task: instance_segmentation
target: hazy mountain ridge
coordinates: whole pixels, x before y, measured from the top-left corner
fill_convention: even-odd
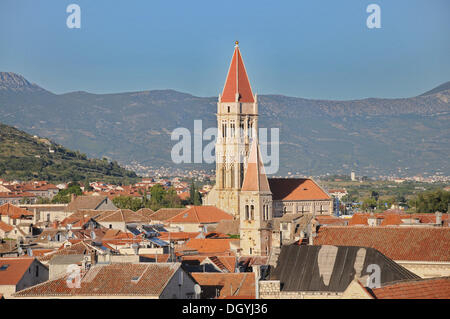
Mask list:
[[[444,85],[436,93],[401,99],[382,99],[372,98],[348,101],[313,100],[276,95],[259,95],[260,127],[280,127],[280,145],[281,174],[288,171],[310,174],[355,170],[362,174],[369,174],[395,171],[397,167],[408,167],[411,172],[419,172],[440,170],[450,176],[449,160],[450,154],[449,128],[450,112],[450,91]],[[107,156],[124,163],[135,161],[148,165],[173,165],[170,159],[171,148],[176,142],[170,140],[170,132],[177,127],[192,128],[195,119],[203,119],[203,128],[216,127],[216,97],[199,97],[171,90],[159,90],[110,94],[94,94],[83,92],[74,92],[57,95],[42,89],[25,90],[15,87],[7,89],[7,84],[0,82],[0,117],[4,123],[16,126],[29,132],[50,138],[73,149],[78,149],[91,156],[100,157]]]

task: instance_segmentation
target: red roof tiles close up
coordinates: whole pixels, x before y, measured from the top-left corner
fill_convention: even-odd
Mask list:
[[[435,278],[425,279],[391,283],[379,288],[372,289],[372,293],[376,299],[450,299],[450,277],[441,277]]]

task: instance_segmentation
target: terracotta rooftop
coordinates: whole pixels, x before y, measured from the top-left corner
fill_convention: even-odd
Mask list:
[[[1,221],[0,222],[0,230],[4,231],[5,232],[9,232],[13,230],[14,228],[14,227],[5,223]]]
[[[17,219],[22,217],[23,216],[34,216],[34,214],[33,213],[26,210],[18,207],[9,203],[7,203],[0,206],[0,215],[8,216],[14,219]]]
[[[232,239],[197,239],[193,238],[195,239],[191,239],[183,245],[179,247],[177,247],[176,251],[196,251],[199,253],[213,254],[230,253],[231,251],[231,244],[236,240]]]
[[[235,273],[236,260],[236,256],[226,256],[204,255],[187,255],[181,257],[182,262],[183,261],[198,261],[198,263],[200,263],[204,262],[207,258],[218,268],[222,271],[225,272]]]
[[[139,214],[130,210],[126,209],[120,209],[112,211],[104,211],[98,216],[94,218],[98,222],[114,222],[135,223],[150,223],[151,219],[142,214]]]
[[[387,284],[379,288],[372,289],[371,291],[373,296],[377,299],[450,299],[450,277],[441,277],[437,278],[434,278],[404,281]]]
[[[142,208],[135,212],[138,214],[140,214],[144,216],[145,217],[149,218],[154,214],[156,213],[151,209],[149,208]]]
[[[25,273],[29,268],[35,259],[36,258],[30,257],[8,257],[4,258],[0,258],[0,285],[16,285],[21,279]]]
[[[221,299],[223,298],[244,296],[247,297],[255,297],[255,274],[251,272],[247,272],[245,273],[191,273],[192,276],[202,288],[202,298],[217,298]]]
[[[24,290],[20,291],[13,296],[17,297],[54,296],[64,297],[77,296],[153,296],[158,297],[180,266],[180,263],[142,263],[138,264],[126,263],[119,264],[99,265],[92,266],[82,279],[80,288],[69,288],[65,277],[43,283]]]
[[[173,240],[186,240],[190,239],[195,238],[200,235],[200,232],[162,232],[161,231],[160,236],[157,237],[160,238],[161,240],[168,241],[170,238],[171,242]]]
[[[223,220],[233,220],[233,216],[218,208],[214,206],[191,206],[170,219],[167,219],[167,222],[172,223],[197,223],[202,224],[213,223],[217,223]]]
[[[218,224],[214,231],[217,232],[225,234],[234,235],[239,235],[240,231],[239,230],[239,220],[223,220],[218,223]]]
[[[450,261],[450,228],[446,227],[384,227],[380,226],[376,227],[352,226],[354,227],[342,226],[323,226],[318,229],[317,235],[314,239],[314,245],[358,246],[365,247],[371,247],[376,249],[394,261]]]
[[[236,102],[236,95],[238,94],[239,99],[238,100],[239,102],[248,103],[254,103],[254,98],[250,84],[241,54],[238,46],[236,45],[230,65],[225,84],[222,94],[221,98],[221,102]]]
[[[84,241],[73,241],[76,242],[67,247],[62,246],[60,249],[53,251],[52,252],[39,257],[38,258],[41,262],[45,262],[51,260],[54,256],[61,255],[86,255],[96,248],[94,248],[94,247]]]
[[[329,200],[331,197],[315,182],[311,179],[299,178],[269,178],[269,183],[270,189],[273,195],[273,200]]]
[[[408,214],[402,211],[398,212],[386,211],[386,212],[374,214],[372,215],[368,213],[355,213],[349,221],[349,226],[360,225],[368,225],[368,219],[372,216],[378,219],[381,219],[381,226],[400,225],[404,224],[404,220],[411,219],[415,219],[421,224],[432,224],[436,223],[436,215],[431,213],[427,214]],[[446,221],[450,220],[450,214],[442,214],[442,221]]]
[[[319,215],[317,216],[315,216],[315,218],[319,223],[321,225],[327,225],[342,226],[346,226],[348,222],[347,220],[335,216]]]
[[[177,215],[181,212],[185,210],[187,208],[161,208],[152,215],[151,218],[152,221],[157,221],[164,222],[168,219],[173,217]]]
[[[66,211],[70,211],[74,212],[81,209],[90,209],[94,210],[97,209],[104,200],[107,199],[107,196],[78,196],[72,201],[71,201],[65,209]]]

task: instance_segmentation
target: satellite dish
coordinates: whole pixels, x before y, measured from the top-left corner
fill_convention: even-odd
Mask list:
[[[195,294],[200,295],[201,291],[201,289],[200,285],[196,284],[194,286],[194,290]]]

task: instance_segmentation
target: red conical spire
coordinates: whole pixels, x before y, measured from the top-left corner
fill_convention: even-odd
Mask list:
[[[249,157],[242,188],[241,191],[253,191],[270,192],[270,189],[261,156],[258,143],[256,138],[254,138],[251,147]]]
[[[254,98],[248,77],[238,45],[238,41],[236,41],[235,49],[230,66],[224,88],[221,98],[221,102],[235,102],[252,103],[254,102]]]

